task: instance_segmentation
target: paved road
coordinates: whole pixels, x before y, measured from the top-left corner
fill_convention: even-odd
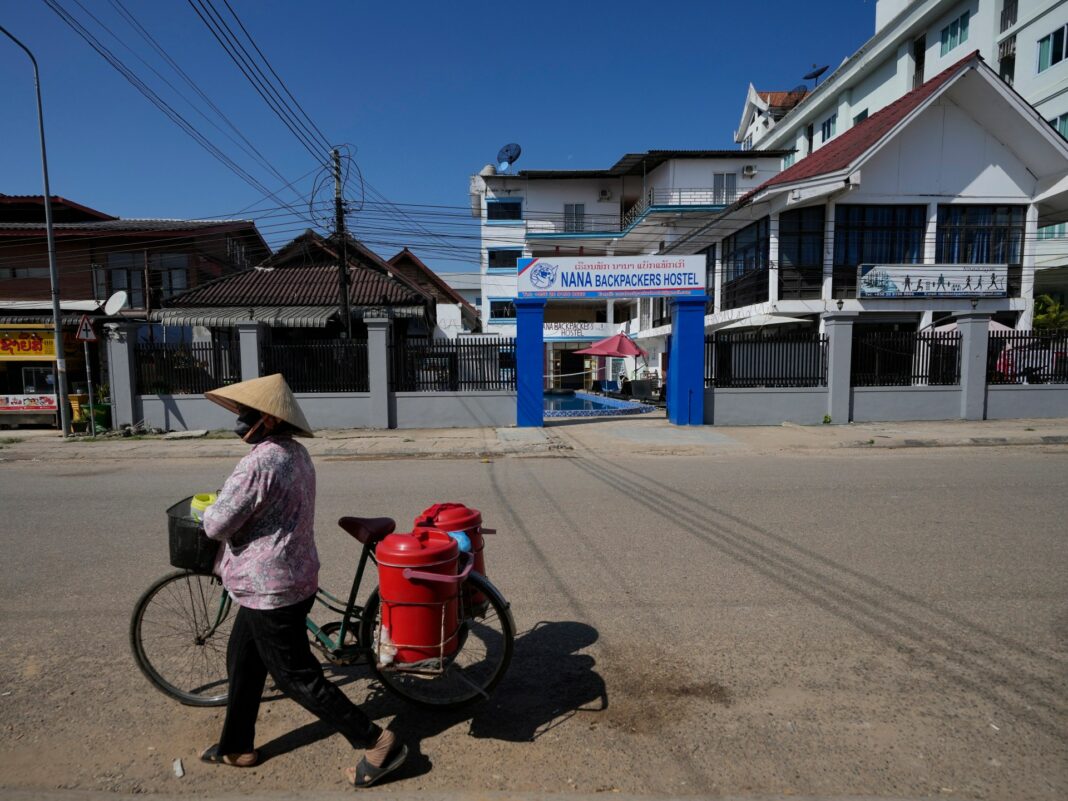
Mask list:
[[[512,600],[521,635],[511,673],[492,700],[470,717],[427,716],[380,692],[361,667],[336,676],[350,695],[412,738],[417,751],[397,791],[685,795],[776,795],[1052,799],[1068,798],[1068,550],[1063,519],[1068,447],[783,454],[598,458],[577,441],[568,457],[413,461],[319,460],[319,539],[326,586],[342,586],[356,548],[331,522],[342,514],[392,514],[404,521],[432,501],[459,499],[479,508],[500,533],[488,546],[489,574]],[[337,791],[351,751],[287,700],[265,704],[258,736],[271,759],[249,773],[200,765],[193,756],[218,733],[220,712],[181,707],[154,691],[135,670],[125,641],[128,615],[139,592],[167,568],[162,510],[177,497],[219,485],[233,464],[226,460],[0,462],[0,788],[214,794]],[[170,769],[181,756],[188,773],[179,781]]]

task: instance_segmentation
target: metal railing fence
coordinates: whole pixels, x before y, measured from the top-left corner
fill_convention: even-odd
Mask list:
[[[924,385],[945,386],[958,385],[960,381],[961,336],[958,332],[873,331],[854,332],[852,344],[851,377],[852,386],[903,386]]]
[[[418,340],[414,338],[391,345],[391,388],[397,392],[470,391],[506,391],[516,389],[515,340],[511,338],[494,339]]]
[[[987,363],[987,384],[1011,384],[1068,383],[1068,329],[1049,330],[1001,331],[991,332],[988,340]]]
[[[152,394],[167,395],[200,394],[241,380],[240,353],[236,344],[224,341],[211,343],[136,343],[135,348],[135,365],[137,393],[144,395]]]
[[[814,332],[768,335],[758,333],[723,332],[705,336],[705,386],[728,388],[818,387],[827,385],[827,336]]]
[[[273,343],[262,346],[261,357],[263,374],[281,373],[293,391],[313,393],[328,392],[369,392],[369,380],[367,342],[355,340],[323,340],[286,343]]]

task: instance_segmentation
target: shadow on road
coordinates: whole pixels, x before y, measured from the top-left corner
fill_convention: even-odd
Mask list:
[[[432,764],[421,748],[421,742],[467,721],[469,736],[481,739],[494,739],[512,742],[530,742],[582,712],[601,712],[609,708],[605,681],[596,671],[594,657],[579,652],[597,641],[599,632],[590,625],[574,621],[541,621],[516,638],[512,661],[505,677],[488,700],[472,707],[455,711],[439,711],[415,707],[373,682],[370,695],[360,707],[374,719],[396,715],[391,727],[406,740],[411,751],[408,762],[397,778],[417,776],[430,772]],[[261,757],[265,760],[277,757],[331,736],[336,732],[329,726],[318,721],[297,728],[260,746]],[[325,666],[329,677],[340,686],[370,677],[367,665],[349,667]]]

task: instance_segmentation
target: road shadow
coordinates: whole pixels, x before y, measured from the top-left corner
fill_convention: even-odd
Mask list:
[[[595,670],[596,660],[580,651],[597,641],[599,634],[591,625],[573,621],[541,621],[517,637],[512,659],[507,674],[488,700],[462,710],[442,711],[417,707],[387,691],[377,681],[373,681],[367,698],[359,704],[364,713],[377,720],[395,714],[391,728],[404,738],[410,750],[407,764],[397,774],[398,779],[427,774],[434,766],[422,749],[422,742],[466,722],[469,736],[480,739],[494,739],[511,742],[531,742],[582,712],[600,713],[609,707],[605,681]],[[336,732],[326,724],[317,721],[297,728],[258,746],[263,760],[277,757],[331,736]],[[328,677],[341,687],[370,676],[370,669],[365,664],[345,667],[326,666]]]

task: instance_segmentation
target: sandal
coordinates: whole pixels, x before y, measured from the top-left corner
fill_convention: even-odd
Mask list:
[[[348,780],[355,788],[364,788],[369,787],[377,783],[386,776],[399,768],[407,758],[408,750],[406,745],[398,742],[392,751],[390,751],[382,765],[378,767],[371,765],[364,756],[354,770],[351,768],[346,770]]]
[[[219,764],[236,767],[245,768],[253,767],[258,764],[260,760],[259,752],[255,750],[247,753],[237,754],[222,754],[220,753],[218,744],[214,744],[200,754],[200,760],[210,764]]]

